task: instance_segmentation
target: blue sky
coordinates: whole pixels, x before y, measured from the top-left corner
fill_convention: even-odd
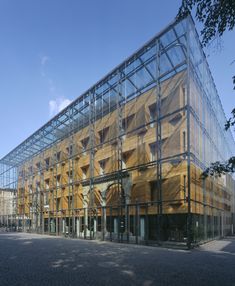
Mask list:
[[[1,133],[0,140],[0,158],[10,151],[40,127],[56,113],[102,77],[172,21],[176,14],[181,1],[175,0],[122,0],[116,1],[110,0],[0,0],[0,100],[1,107],[0,112]],[[235,63],[231,64],[235,58],[234,50],[235,46],[235,31],[225,34],[222,41],[206,49],[208,59],[225,111],[228,116],[234,103],[235,91],[232,90],[232,76],[235,72]]]

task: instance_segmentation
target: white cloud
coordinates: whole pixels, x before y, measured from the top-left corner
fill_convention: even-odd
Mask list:
[[[60,97],[54,100],[50,100],[49,103],[49,109],[50,117],[55,115],[69,105],[72,101],[68,99],[63,97]]]
[[[43,66],[48,62],[50,58],[47,56],[42,56],[41,59],[41,65]]]
[[[59,107],[59,111],[63,110],[63,109],[69,105],[72,101],[68,99],[63,99],[60,104]]]
[[[48,56],[45,55],[41,57],[41,76],[44,77],[46,76],[45,69],[45,67],[47,63],[50,59]]]
[[[44,55],[40,57],[41,75],[45,80],[47,83],[49,91],[50,97],[54,98],[49,101],[49,116],[51,117],[55,115],[61,111],[71,103],[71,100],[67,98],[64,97],[62,93],[57,91],[56,85],[54,81],[50,76],[49,78],[45,70],[48,63],[51,59],[46,55]]]

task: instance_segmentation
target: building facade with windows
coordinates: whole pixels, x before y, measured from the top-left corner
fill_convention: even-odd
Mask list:
[[[212,162],[226,160],[233,155],[235,145],[231,133],[224,130],[225,115],[193,22],[190,17],[180,22],[174,22],[147,43],[38,130],[21,144],[0,160],[0,187],[4,189],[11,188],[17,191],[15,204],[16,212],[12,217],[12,221],[27,231],[60,235],[71,235],[75,237],[150,244],[171,241],[192,244],[228,234],[232,231],[232,211],[234,207],[234,182],[231,176],[202,178],[201,174]]]
[[[8,189],[0,189],[0,227],[8,227],[8,226],[13,224],[12,217],[16,215],[15,211],[16,209],[16,204],[15,206],[16,200],[15,201],[16,190]]]

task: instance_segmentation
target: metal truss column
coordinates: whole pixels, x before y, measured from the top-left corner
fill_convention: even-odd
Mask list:
[[[157,223],[158,221],[157,230],[157,238],[159,242],[160,240],[161,234],[161,230],[162,202],[162,160],[161,162],[162,156],[162,137],[161,116],[161,90],[160,73],[161,73],[160,69],[161,51],[162,53],[160,46],[160,41],[161,40],[157,39],[156,44],[157,51],[156,64],[156,104],[157,116],[156,137],[157,169],[157,190],[158,212],[158,216]]]
[[[43,153],[41,153],[39,157],[40,159],[40,171],[39,169],[40,175],[40,176],[39,195],[38,193],[39,201],[38,207],[39,215],[39,230],[37,230],[41,233],[43,233],[43,228],[44,214],[43,216],[44,206],[43,196],[44,190],[44,174],[42,168],[43,157]]]
[[[95,93],[94,91],[90,93],[90,97],[89,120],[89,138],[90,144],[89,145],[90,151],[90,170],[89,191],[89,202],[88,207],[90,211],[88,209],[88,216],[91,215],[90,220],[90,238],[94,238],[94,224],[93,226],[94,220],[95,211],[94,200],[94,169],[95,149]]]
[[[71,183],[71,171],[69,168],[69,184],[70,190],[72,187],[72,201],[70,200],[69,206],[71,212],[71,207],[72,209],[72,236],[74,237],[76,232],[75,229],[75,213],[74,208],[75,204],[74,191],[74,184],[75,180],[74,173],[74,158],[72,155],[72,157],[70,160],[70,166],[72,170],[72,186]],[[74,126],[73,127],[74,119],[74,110],[73,106],[70,110],[70,125],[69,123],[70,129],[70,146],[75,146],[74,145],[74,138],[73,134]],[[72,154],[74,153],[73,151]],[[73,148],[75,147],[71,147]]]
[[[187,123],[187,164],[188,188],[188,210],[187,231],[187,246],[190,250],[191,246],[193,237],[192,230],[192,224],[191,203],[191,160],[190,139],[190,90],[190,50],[189,52],[190,45],[189,41],[190,37],[190,25],[187,25],[186,37],[186,41],[187,61],[187,75],[186,79],[187,83],[187,106],[186,110],[187,114],[186,113]],[[189,17],[186,21],[190,21]]]
[[[67,235],[71,235],[71,207],[73,199],[73,194],[72,195],[72,200],[71,197],[71,192],[72,194],[73,192],[73,180],[71,185],[71,173],[73,179],[73,168],[72,163],[73,157],[71,157],[71,155],[68,151],[68,183],[65,185],[68,187],[67,206],[63,205],[60,222],[61,222],[63,225],[65,220],[65,230],[63,226],[62,227],[62,233],[65,232],[64,234]],[[73,138],[71,132],[72,128],[72,124],[71,113],[73,109],[69,109],[69,134],[68,132],[69,140],[69,146],[74,146],[73,145]],[[64,214],[68,213],[68,224],[67,226],[66,219],[66,215],[64,218]],[[73,226],[73,218],[72,219],[72,236],[74,235]],[[63,169],[62,174],[64,177],[65,175],[65,173]],[[73,216],[73,212],[72,211],[72,216]],[[65,199],[63,196],[63,200]],[[69,148],[70,151],[70,147]],[[71,191],[72,188],[72,192]],[[63,212],[63,216],[62,214]],[[67,232],[68,230],[68,234]]]
[[[59,222],[58,213],[61,213],[60,209],[61,207],[61,201],[59,202],[58,193],[58,189],[61,190],[61,176],[59,180],[58,180],[58,168],[57,157],[58,148],[56,143],[55,146],[54,150],[55,150],[52,155],[53,161],[53,173],[55,169],[56,186],[56,209],[55,226],[56,236],[60,235],[59,234]],[[58,181],[59,181],[59,185],[58,182]],[[61,198],[59,199],[61,200]]]
[[[120,70],[118,74],[119,78],[117,90],[117,118],[118,122],[117,127],[117,160],[118,164],[117,177],[117,182],[118,192],[120,199],[120,204],[118,209],[120,209],[120,213],[119,214],[120,216],[118,220],[118,239],[120,242],[120,229],[121,231],[121,242],[123,241],[123,237],[124,227],[125,218],[122,209],[125,204],[125,199],[123,187],[123,180],[122,176],[123,170],[123,157],[122,153],[123,147],[123,137],[124,133],[123,126],[123,109],[125,101],[125,96],[123,96],[122,87],[122,74]]]

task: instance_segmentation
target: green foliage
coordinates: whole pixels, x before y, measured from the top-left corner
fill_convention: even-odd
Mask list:
[[[225,125],[225,130],[227,130],[231,127],[235,126],[235,108],[234,108],[231,113],[232,114],[232,118],[231,116],[227,121]]]
[[[177,17],[179,19],[181,19],[188,15],[193,8],[196,8],[195,16],[198,21],[203,23],[203,28],[201,32],[202,38],[202,43],[205,45],[209,43],[216,35],[222,36],[225,30],[232,30],[235,25],[235,0],[182,0],[182,4],[179,10]]]
[[[222,174],[231,173],[235,172],[235,157],[231,157],[227,162],[222,163],[218,161],[214,163],[210,164],[212,165],[206,169],[202,174],[202,178],[204,179],[209,176],[214,176],[212,175],[219,176],[219,178]]]

